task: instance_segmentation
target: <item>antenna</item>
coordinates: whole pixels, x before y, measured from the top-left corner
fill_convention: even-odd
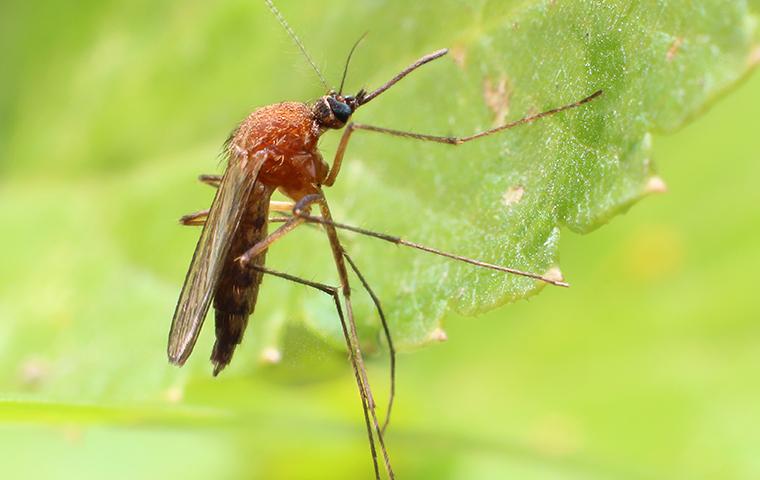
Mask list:
[[[352,47],[348,55],[345,66],[338,94],[342,94],[343,89],[344,85],[347,75],[348,68],[353,54],[355,50],[361,41],[367,36],[368,32],[365,32],[355,43]]]
[[[276,7],[271,0],[264,0],[267,5],[273,14],[281,24],[303,54],[311,66],[318,76],[321,82],[327,91],[331,91],[331,87],[327,83],[325,79],[313,60],[306,50],[304,45],[289,25],[282,14]]]

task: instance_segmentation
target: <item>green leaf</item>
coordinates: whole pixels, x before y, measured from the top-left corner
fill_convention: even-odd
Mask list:
[[[368,43],[351,78],[371,69],[373,78],[385,79],[415,56],[441,46],[452,46],[451,58],[426,67],[355,117],[357,121],[417,132],[465,135],[520,116],[573,102],[603,88],[605,95],[591,104],[536,123],[455,148],[444,145],[430,145],[368,133],[349,147],[348,164],[336,192],[329,192],[339,218],[380,231],[398,234],[415,241],[489,262],[543,274],[557,265],[561,228],[588,233],[641,198],[663,187],[652,163],[651,132],[671,131],[704,109],[708,103],[748,71],[754,25],[741,2],[717,13],[707,3],[688,7],[674,2],[531,2],[514,5],[502,2],[420,4],[399,21],[412,32],[427,32],[390,56],[379,52],[388,42]],[[466,314],[480,313],[534,293],[544,285],[534,281],[374,243],[365,239],[351,239],[349,245],[384,301],[397,342],[409,347],[436,338],[441,319],[451,310]],[[395,12],[379,8],[368,13],[379,31],[368,38],[393,38]],[[382,65],[384,75],[365,65]]]

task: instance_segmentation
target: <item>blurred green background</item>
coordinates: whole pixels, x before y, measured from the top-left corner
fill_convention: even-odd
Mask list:
[[[242,350],[228,375],[211,380],[204,350],[189,368],[179,371],[165,364],[163,341],[196,231],[179,230],[177,216],[201,207],[210,193],[194,183],[195,174],[215,170],[218,145],[235,122],[254,106],[285,98],[308,99],[321,93],[311,73],[269,13],[257,2],[237,1],[216,9],[199,2],[52,2],[5,2],[0,9],[0,226],[0,449],[2,478],[369,478],[371,469],[354,386],[344,355],[295,327],[285,328],[285,356],[278,366],[260,366]],[[760,78],[754,75],[676,135],[654,135],[655,161],[670,193],[648,198],[603,228],[583,237],[563,231],[562,269],[574,285],[571,290],[547,289],[539,296],[477,317],[446,317],[447,342],[400,356],[396,413],[387,441],[399,478],[634,479],[760,479],[760,385],[760,303],[756,298],[760,225],[760,138],[757,134]],[[318,59],[344,56],[346,38],[354,38],[367,27],[345,23],[344,1],[282,5],[286,14]],[[380,399],[385,392],[386,356],[374,357],[370,371]],[[265,346],[274,333],[253,328],[244,346]],[[376,80],[373,63],[400,64],[389,52],[358,67]],[[422,34],[408,50],[425,52],[431,47]],[[335,79],[342,65],[331,60],[325,74]],[[284,300],[269,297],[261,309]]]

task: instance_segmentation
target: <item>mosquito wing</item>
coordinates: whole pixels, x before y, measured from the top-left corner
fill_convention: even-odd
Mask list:
[[[260,152],[249,158],[231,157],[228,168],[223,176],[196,247],[174,314],[170,331],[167,351],[170,362],[179,365],[184,364],[192,351],[207,313],[223,267],[234,234],[265,157],[265,152]]]

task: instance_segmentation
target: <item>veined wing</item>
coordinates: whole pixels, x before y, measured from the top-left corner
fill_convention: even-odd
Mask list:
[[[167,352],[170,362],[179,365],[184,364],[192,351],[207,313],[237,226],[244,210],[262,164],[266,157],[266,152],[261,151],[249,158],[231,157],[229,164],[218,188],[193,256],[175,311],[170,331]]]

